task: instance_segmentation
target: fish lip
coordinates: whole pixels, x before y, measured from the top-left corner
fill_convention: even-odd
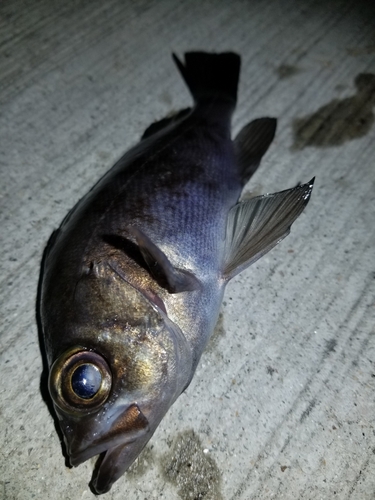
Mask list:
[[[88,444],[85,448],[79,451],[75,452],[71,451],[71,447],[67,446],[68,451],[69,459],[71,466],[76,467],[80,465],[90,459],[96,456],[104,453],[108,453],[120,447],[124,447],[136,441],[137,437],[135,436],[127,439],[123,436],[119,436],[119,437],[111,439],[110,441],[105,441],[102,443],[95,444],[95,443]]]
[[[90,459],[107,451],[115,447],[124,442],[124,438],[119,436],[105,441],[99,442],[91,441],[91,443],[88,439],[84,445],[80,443],[78,447],[75,441],[69,442],[65,436],[65,441],[67,452],[69,456],[69,461],[72,467],[76,467]],[[127,443],[133,441],[131,439],[127,441]]]
[[[93,457],[101,454],[106,452],[112,448],[110,447],[105,447],[105,445],[103,445],[102,450],[98,447],[91,448],[90,446],[80,452],[74,453],[69,453],[69,459],[71,466],[76,467],[80,465]]]

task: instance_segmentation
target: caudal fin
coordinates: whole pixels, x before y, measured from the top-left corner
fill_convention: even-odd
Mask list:
[[[231,52],[216,54],[201,52],[189,52],[185,54],[185,60],[183,64],[174,53],[173,58],[193,97],[196,103],[208,100],[217,99],[232,101],[234,106],[237,99],[237,91],[240,67],[240,56]]]

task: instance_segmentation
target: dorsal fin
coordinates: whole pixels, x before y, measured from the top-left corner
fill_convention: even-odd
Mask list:
[[[200,281],[190,272],[173,266],[163,251],[158,247],[138,228],[130,225],[127,229],[135,238],[144,259],[148,267],[150,272],[158,284],[172,293],[177,293],[196,290],[201,287]]]
[[[287,190],[278,193],[261,196],[239,203],[232,208],[228,214],[223,273],[225,278],[229,280],[244,269],[249,266],[270,250],[285,237],[289,234],[291,225],[301,213],[308,202],[313,188],[314,178],[309,183]]]
[[[169,125],[174,124],[179,120],[187,116],[191,112],[191,108],[185,108],[170,116],[165,117],[159,120],[152,123],[144,132],[141,139],[145,139],[153,135],[169,126]]]

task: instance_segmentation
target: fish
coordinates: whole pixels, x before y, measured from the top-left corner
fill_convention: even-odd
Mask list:
[[[90,484],[96,494],[106,493],[136,459],[151,437],[170,407],[189,385],[218,318],[225,288],[230,280],[269,251],[289,233],[292,224],[302,212],[310,199],[314,180],[282,191],[239,201],[243,188],[256,170],[275,136],[277,119],[268,117],[255,119],[243,127],[233,141],[231,137],[231,119],[236,105],[241,58],[234,52],[211,53],[187,52],[182,60],[173,54],[174,61],[192,96],[193,105],[149,125],[139,142],[123,155],[115,164],[70,211],[47,243],[42,271],[40,310],[41,327],[49,370],[48,387],[71,466],[76,466],[95,456],[99,456]]]

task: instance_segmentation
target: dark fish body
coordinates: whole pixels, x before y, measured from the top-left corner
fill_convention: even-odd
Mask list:
[[[175,60],[194,98],[194,107],[150,126],[139,143],[123,156],[115,165],[69,213],[50,241],[45,257],[41,301],[41,317],[47,355],[50,367],[49,388],[61,426],[72,465],[77,465],[97,454],[103,454],[92,484],[95,492],[106,492],[137,457],[169,408],[189,384],[201,355],[216,323],[226,282],[269,250],[289,232],[290,226],[302,211],[311,194],[312,182],[290,190],[238,203],[242,188],[255,170],[274,136],[276,121],[270,118],[257,119],[244,127],[235,140],[231,140],[230,121],[236,102],[240,58],[235,54],[187,53],[184,64]]]

